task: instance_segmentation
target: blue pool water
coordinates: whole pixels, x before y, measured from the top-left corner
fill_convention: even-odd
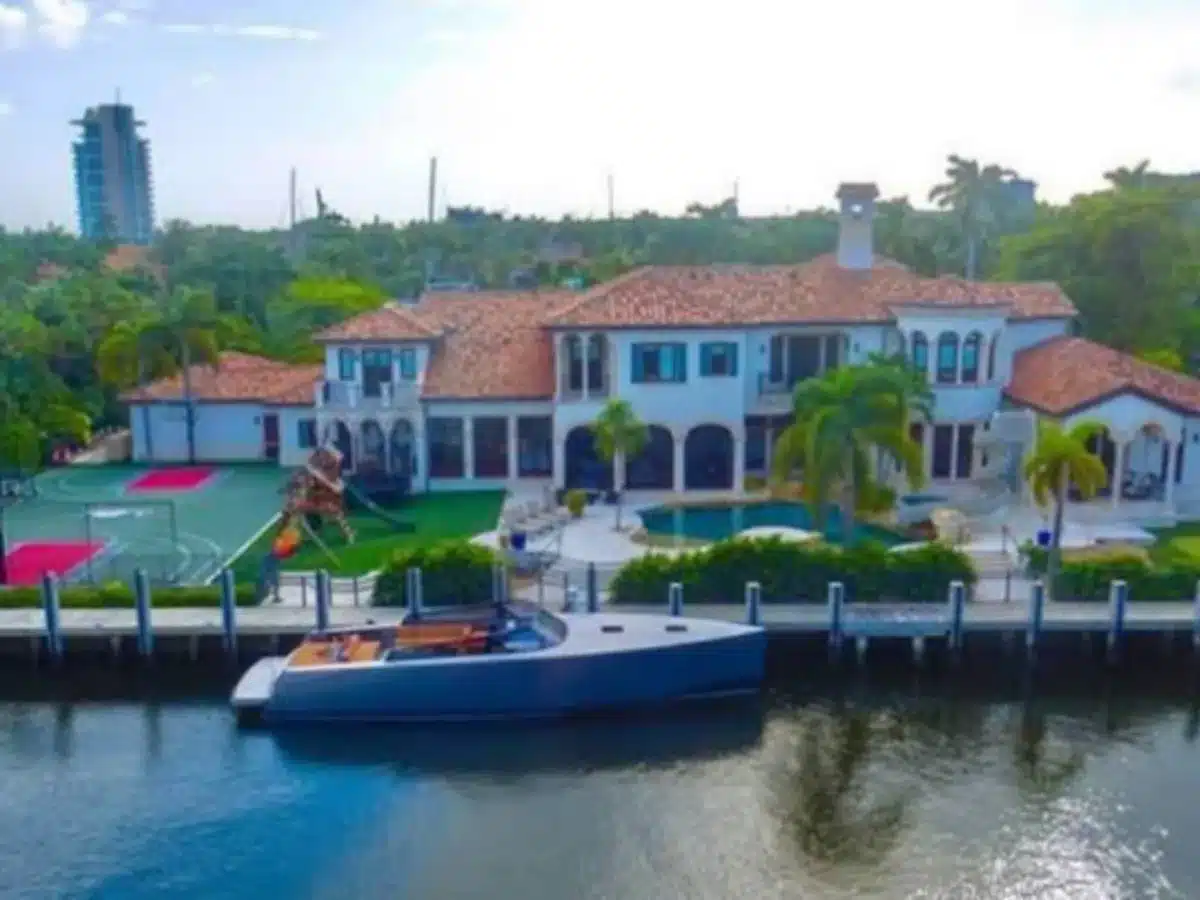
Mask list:
[[[773,695],[764,703],[644,719],[481,729],[315,729],[266,734],[238,732],[221,702],[0,702],[0,896],[8,900],[236,900],[522,898],[526,900],[686,897],[702,900],[847,900],[851,898],[1200,897],[1200,857],[1193,851],[1200,781],[1197,715],[1186,700],[1126,700],[1096,691],[1074,700],[969,699],[960,689],[939,696],[926,685],[917,694]]]
[[[744,529],[768,526],[783,526],[813,531],[811,510],[804,504],[783,501],[725,506],[690,506],[682,508],[658,507],[643,511],[640,515],[647,532],[655,535],[678,536],[713,541],[730,537]],[[855,527],[855,540],[875,540],[889,546],[894,546],[906,542],[907,538],[896,532],[870,524],[860,524]],[[843,543],[841,516],[839,509],[831,508],[826,518],[824,533],[827,540],[837,543]]]
[[[900,497],[899,501],[902,505],[911,506],[948,502],[948,498],[944,495],[930,494],[910,494]]]

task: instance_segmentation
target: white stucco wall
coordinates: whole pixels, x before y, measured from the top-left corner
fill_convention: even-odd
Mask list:
[[[382,344],[370,344],[345,342],[327,344],[325,350],[325,379],[331,381],[340,381],[339,359],[340,351],[345,348],[352,349],[356,354],[354,382],[360,383],[362,377],[361,354],[364,349],[387,349],[393,353],[393,380],[397,382],[401,381],[398,354],[401,350],[412,349],[416,351],[416,381],[423,381],[430,356],[430,344],[417,342]]]
[[[262,406],[255,404],[222,404],[198,403],[196,407],[195,426],[196,458],[207,462],[263,460]],[[156,462],[180,462],[188,459],[186,409],[183,404],[152,404],[147,407],[131,407],[131,429],[133,433],[133,456],[135,461]],[[151,431],[150,437],[146,433],[147,418]]]
[[[315,411],[310,407],[277,407],[268,411],[278,413],[280,425],[280,466],[293,467],[304,464],[312,450],[308,448],[301,448],[299,441],[299,422],[306,419],[316,421]]]

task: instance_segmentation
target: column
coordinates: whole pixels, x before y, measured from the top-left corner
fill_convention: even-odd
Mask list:
[[[462,429],[463,435],[463,458],[464,462],[463,471],[463,477],[468,478],[475,478],[473,430],[473,418],[469,417],[463,417],[462,421],[463,425]]]
[[[685,460],[685,445],[686,433],[673,432],[673,448],[674,458],[673,467],[675,492],[680,493],[685,490],[685,474],[684,470]]]
[[[1169,509],[1174,509],[1174,488],[1177,475],[1176,471],[1177,443],[1166,440],[1167,463],[1166,472],[1166,481],[1164,487],[1164,500]]]
[[[519,479],[519,467],[518,452],[519,448],[518,437],[518,416],[509,416],[507,420],[507,450],[508,478],[512,483]]]
[[[413,480],[413,489],[427,490],[429,482],[429,448],[426,434],[421,423],[414,424],[413,437],[414,444],[412,451],[416,459],[416,476]]]
[[[565,458],[565,436],[560,437],[556,435],[552,438],[553,442],[553,483],[556,490],[561,490],[565,488],[566,459]]]
[[[733,444],[734,459],[733,464],[733,490],[740,495],[744,491],[745,473],[745,461],[746,441],[743,433],[735,433]]]
[[[1114,508],[1119,507],[1121,502],[1122,487],[1124,479],[1125,461],[1127,445],[1123,437],[1113,436],[1115,443],[1114,463],[1111,488],[1111,503]]]
[[[818,335],[818,377],[826,371],[827,363],[827,335]]]

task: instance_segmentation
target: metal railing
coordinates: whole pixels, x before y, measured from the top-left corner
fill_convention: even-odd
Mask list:
[[[361,383],[324,380],[317,383],[315,394],[315,404],[317,408],[343,409],[407,409],[413,407],[419,402],[422,384],[417,381],[404,381],[378,384],[375,391],[368,392]]]

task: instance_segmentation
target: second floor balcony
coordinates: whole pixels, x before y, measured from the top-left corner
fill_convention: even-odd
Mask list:
[[[323,380],[316,383],[315,404],[318,409],[374,411],[406,411],[415,408],[419,403],[421,388],[420,382],[410,381],[365,383]]]

